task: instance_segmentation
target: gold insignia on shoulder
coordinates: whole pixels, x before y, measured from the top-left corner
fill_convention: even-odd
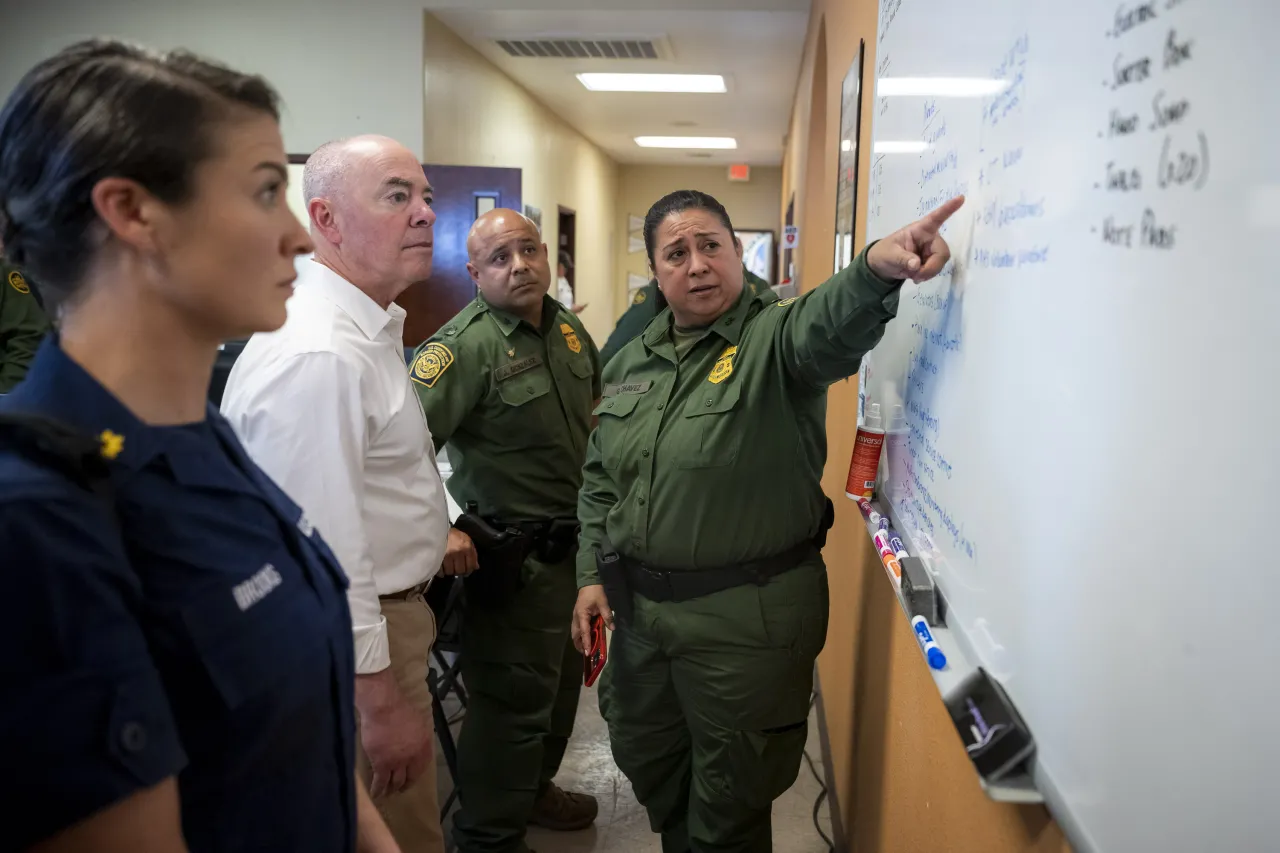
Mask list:
[[[581,343],[574,329],[570,324],[562,323],[560,329],[565,339],[568,349],[572,352],[576,354],[580,353],[582,348]]]
[[[776,304],[775,302],[776,307],[785,307],[795,302],[798,297],[790,297],[785,299],[779,300]]]
[[[30,294],[30,287],[22,275],[17,271],[11,271],[7,278],[9,284],[19,293],[26,294]]]
[[[645,290],[642,289],[637,291],[637,292],[633,299],[633,305],[639,305],[644,303],[647,298],[647,294]]]
[[[110,430],[105,430],[99,435],[100,447],[100,453],[103,458],[107,460],[113,460],[117,458],[123,450],[125,441],[124,437]]]
[[[708,377],[708,381],[714,384],[719,384],[729,377],[733,371],[733,359],[737,351],[737,346],[729,346],[719,356]]]
[[[455,357],[449,348],[443,344],[436,342],[432,342],[427,345],[414,361],[411,373],[411,378],[428,388],[433,388],[439,378],[455,361]]]

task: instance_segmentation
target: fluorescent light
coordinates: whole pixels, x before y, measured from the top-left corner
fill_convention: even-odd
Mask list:
[[[848,139],[841,140],[841,152],[850,152],[853,150],[853,146],[852,141]]]
[[[873,142],[873,153],[878,154],[920,153],[929,148],[927,142],[907,140],[903,141],[883,140]]]
[[[723,93],[727,91],[724,78],[720,75],[632,73],[578,73],[576,78],[590,91],[630,92],[695,93]]]
[[[985,78],[911,77],[882,77],[877,82],[876,96],[881,97],[904,96],[959,97],[984,97],[998,94],[1008,87],[1009,81]]]
[[[679,137],[643,136],[634,138],[636,143],[639,147],[655,148],[712,149],[737,149],[736,139],[727,137]]]

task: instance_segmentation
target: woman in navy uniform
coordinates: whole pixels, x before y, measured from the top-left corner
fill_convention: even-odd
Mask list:
[[[298,255],[310,251],[310,239],[285,204],[286,167],[275,93],[267,83],[179,52],[161,55],[113,42],[86,42],[68,48],[27,73],[0,112],[0,235],[11,259],[33,272],[58,319],[21,388],[0,401],[0,414],[49,417],[94,438],[109,475],[107,490],[91,491],[34,454],[0,446],[0,752],[7,768],[0,776],[0,850],[68,851],[393,851],[397,849],[355,778],[352,643],[343,572],[296,506],[251,462],[206,395],[219,342],[281,326]]]

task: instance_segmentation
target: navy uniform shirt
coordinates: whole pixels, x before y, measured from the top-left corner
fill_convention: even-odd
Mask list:
[[[0,774],[1,849],[23,848],[177,773],[185,838],[192,851],[353,851],[355,846],[354,734],[354,666],[345,577],[329,550],[290,500],[250,461],[227,424],[212,407],[201,424],[155,428],[142,423],[49,339],[43,344],[24,384],[0,402],[0,411],[43,413],[99,437],[111,465],[114,505],[0,448],[0,749],[7,771]]]

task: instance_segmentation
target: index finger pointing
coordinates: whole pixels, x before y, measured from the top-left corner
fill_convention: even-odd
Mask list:
[[[936,231],[957,211],[963,206],[965,199],[964,195],[958,195],[944,203],[925,216],[921,221],[926,226]]]

